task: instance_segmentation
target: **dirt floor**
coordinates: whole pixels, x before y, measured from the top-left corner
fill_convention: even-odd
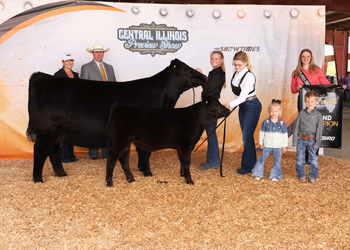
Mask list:
[[[136,181],[129,184],[118,162],[114,174],[114,187],[107,188],[104,180],[106,160],[91,161],[87,155],[78,155],[78,163],[63,164],[68,176],[63,178],[55,177],[50,163],[46,162],[43,175],[44,184],[31,182],[33,160],[12,160],[0,162],[0,244],[2,249],[251,249],[350,249],[350,175],[349,160],[326,156],[320,156],[320,173],[316,184],[300,184],[295,172],[295,152],[288,152],[282,157],[283,180],[276,182],[267,180],[273,164],[271,156],[266,161],[265,178],[257,181],[249,174],[244,176],[233,174],[240,164],[241,153],[226,153],[224,163],[224,178],[220,177],[218,170],[198,170],[197,165],[205,159],[205,151],[201,150],[193,154],[191,168],[192,178],[195,185],[187,185],[179,173],[179,162],[175,151],[155,152],[151,157],[151,169],[154,176],[146,178],[136,169],[137,155],[131,154],[131,168]]]

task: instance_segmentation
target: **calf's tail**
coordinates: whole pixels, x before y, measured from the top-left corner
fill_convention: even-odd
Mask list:
[[[35,80],[35,77],[40,73],[33,73],[30,78],[29,82],[28,97],[28,108],[29,120],[27,129],[26,134],[27,139],[30,141],[35,142],[36,140],[36,134],[34,126],[32,122],[31,115],[31,90],[34,84]]]

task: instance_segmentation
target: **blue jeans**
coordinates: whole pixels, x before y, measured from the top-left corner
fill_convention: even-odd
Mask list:
[[[271,171],[269,179],[278,178],[276,179],[282,180],[281,160],[282,156],[282,148],[270,148],[264,147],[263,151],[261,156],[256,163],[251,175],[256,176],[263,177],[264,175],[264,163],[268,156],[272,153],[273,153],[274,163],[273,167]]]
[[[89,150],[88,154],[90,158],[96,157],[100,156],[99,155],[98,149],[100,148],[89,148]],[[107,158],[107,154],[108,150],[106,146],[105,148],[102,148],[102,153],[101,151],[102,157],[103,158]]]
[[[63,163],[72,161],[76,160],[76,156],[74,154],[74,146],[69,144],[65,144],[62,146],[61,153],[61,159]]]
[[[350,102],[350,89],[345,89],[344,93],[345,91],[345,102]]]
[[[210,168],[219,168],[220,162],[219,149],[218,145],[218,141],[216,131],[214,131],[210,137],[208,139],[207,158],[205,165]],[[206,132],[207,136],[215,129],[217,125],[217,121],[212,122],[214,123],[209,124],[206,128]]]
[[[258,123],[262,107],[260,101],[257,99],[252,99],[254,100],[246,101],[239,105],[239,121],[243,136],[244,150],[242,155],[241,166],[240,172],[244,174],[251,172],[256,162],[256,153],[254,137],[254,133]]]
[[[309,157],[308,161],[310,162],[310,171],[309,178],[311,178],[316,179],[318,174],[319,169],[318,166],[318,159],[317,150],[314,149],[313,146],[316,140],[317,139],[313,138],[308,140],[298,138],[297,148],[296,163],[296,171],[298,175],[299,178],[304,178],[306,177],[305,170],[305,152],[308,152],[308,157]]]

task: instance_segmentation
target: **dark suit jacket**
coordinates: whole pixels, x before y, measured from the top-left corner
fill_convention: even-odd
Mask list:
[[[81,79],[87,79],[92,80],[103,81],[103,78],[101,72],[99,68],[94,60],[92,60],[92,61],[86,64],[82,65],[80,75]],[[105,72],[107,75],[107,77],[108,81],[112,81],[116,82],[115,74],[112,66],[104,62],[103,63],[103,64],[105,68]]]

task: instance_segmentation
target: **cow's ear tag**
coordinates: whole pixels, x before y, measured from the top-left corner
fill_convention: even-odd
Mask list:
[[[174,65],[174,68],[176,68],[176,65]]]

